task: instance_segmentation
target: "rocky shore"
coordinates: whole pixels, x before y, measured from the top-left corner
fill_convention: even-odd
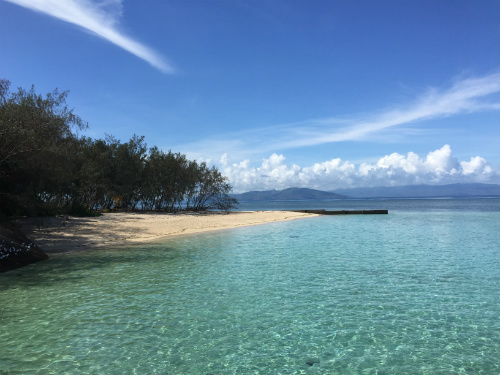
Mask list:
[[[0,223],[0,272],[4,272],[22,267],[48,258],[48,255],[42,250],[18,228],[12,224]]]

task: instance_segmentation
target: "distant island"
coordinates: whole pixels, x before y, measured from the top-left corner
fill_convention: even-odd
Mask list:
[[[500,185],[496,184],[468,183],[456,183],[458,184],[436,185],[415,185],[384,187],[356,188],[348,189],[338,189],[333,192],[347,195],[353,198],[422,198],[445,197],[500,197]]]
[[[350,198],[348,196],[335,193],[306,188],[288,188],[283,190],[253,191],[240,194],[231,194],[231,196],[239,201],[269,201],[292,200],[317,200],[340,199]]]
[[[380,187],[339,189],[332,191],[324,191],[306,188],[289,188],[282,190],[252,191],[239,194],[231,194],[231,196],[239,201],[268,201],[291,200],[323,200],[336,199],[369,198],[415,198],[460,197],[500,197],[500,185],[496,184],[492,184],[470,183],[470,184],[427,185],[414,185],[391,187]]]

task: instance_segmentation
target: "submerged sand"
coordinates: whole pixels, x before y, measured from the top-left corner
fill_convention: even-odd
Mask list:
[[[316,216],[312,214],[284,211],[247,211],[243,212],[228,212],[184,213],[159,213],[149,212],[127,213],[123,212],[111,213],[106,213],[98,217],[72,217],[42,218],[26,220],[19,223],[27,235],[33,240],[47,253],[62,253],[108,247],[131,245],[158,240],[168,237],[241,227]]]

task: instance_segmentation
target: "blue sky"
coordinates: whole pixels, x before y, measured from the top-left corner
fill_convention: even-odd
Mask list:
[[[190,158],[215,164],[229,178],[236,192],[298,186],[330,190],[344,187],[465,182],[500,183],[500,0],[339,1],[335,0],[153,0],[149,1],[105,0],[0,0],[0,76],[11,81],[13,88],[35,85],[36,91],[69,90],[68,104],[91,126],[83,135],[101,139],[108,133],[126,142],[133,134],[145,135],[148,145],[184,153]]]

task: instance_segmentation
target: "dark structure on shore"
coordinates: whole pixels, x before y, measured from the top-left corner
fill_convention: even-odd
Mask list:
[[[359,214],[388,214],[388,210],[349,210],[333,211],[329,211],[322,209],[318,210],[292,210],[292,212],[296,212],[309,213],[324,215],[338,215]]]

